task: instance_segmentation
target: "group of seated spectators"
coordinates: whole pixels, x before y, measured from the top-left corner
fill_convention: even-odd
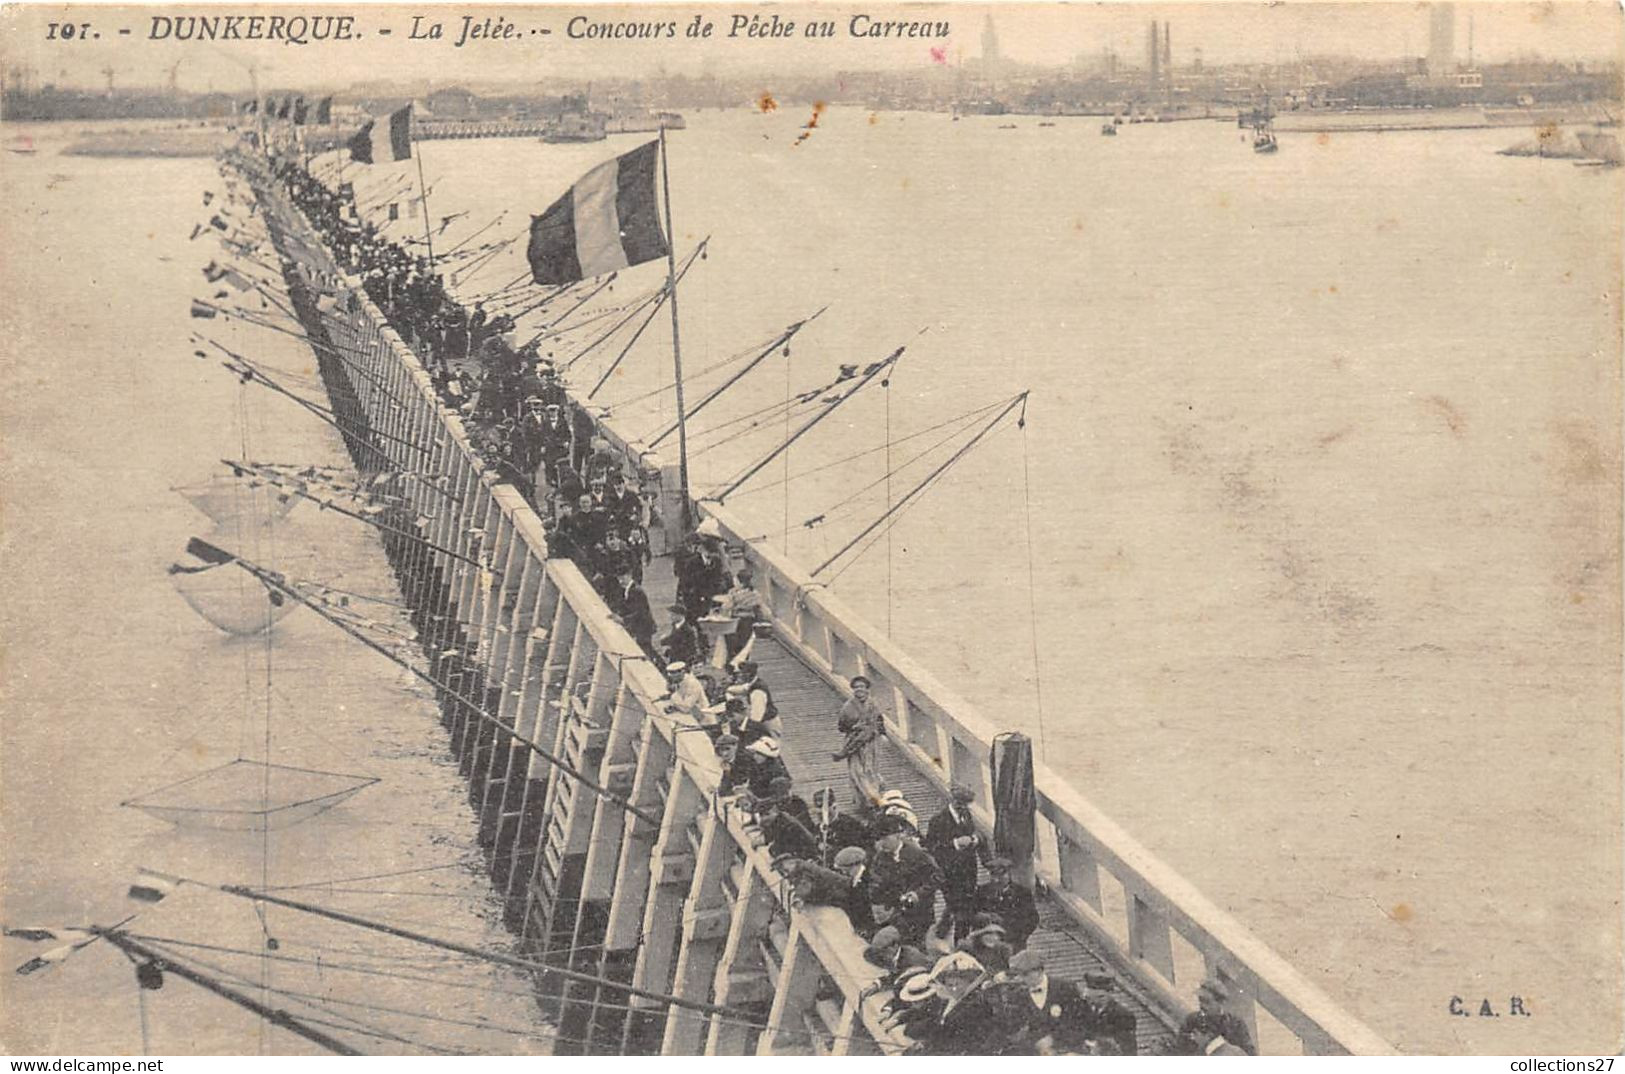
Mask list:
[[[749,568],[734,573],[715,521],[703,522],[674,553],[677,593],[662,637],[642,586],[652,512],[583,408],[572,408],[553,363],[514,343],[511,319],[458,305],[431,266],[360,218],[350,188],[330,189],[294,161],[279,170],[288,191],[346,269],[360,274],[370,297],[432,372],[443,401],[465,413],[478,449],[525,493],[545,520],[549,553],[574,560],[646,655],[666,672],[666,711],[683,715],[711,738],[721,769],[718,797],[745,812],[772,853],[797,905],[838,907],[868,944],[864,955],[879,973],[870,991],[884,994],[885,1018],[924,1055],[1138,1054],[1141,1050],[1135,1014],[1119,1000],[1113,975],[1087,971],[1078,982],[1050,973],[1043,954],[1028,945],[1041,924],[1033,889],[1018,880],[1016,863],[993,853],[971,814],[974,791],[955,784],[943,809],[924,824],[901,792],[885,787],[877,758],[886,723],[865,676],[856,676],[837,720],[855,808],[843,812],[832,788],[817,789],[811,806],[796,793],[784,756],[778,707],[749,650],[766,617]],[[1176,1054],[1249,1054],[1254,1050],[1245,1025],[1225,1010],[1225,985],[1212,979],[1202,986],[1199,1007],[1160,1050]],[[712,642],[700,630],[706,622],[734,624]]]

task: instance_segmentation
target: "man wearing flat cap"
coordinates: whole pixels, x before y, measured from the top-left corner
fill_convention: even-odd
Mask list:
[[[936,860],[944,875],[943,892],[947,908],[936,929],[937,938],[946,938],[951,930],[962,936],[975,907],[979,862],[987,860],[988,855],[970,812],[970,806],[975,797],[973,789],[957,783],[951,787],[948,805],[928,823],[923,846]]]

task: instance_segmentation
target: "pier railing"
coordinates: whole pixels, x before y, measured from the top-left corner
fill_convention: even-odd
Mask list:
[[[879,1003],[863,989],[877,974],[841,910],[795,906],[760,837],[746,816],[718,800],[719,767],[707,736],[663,710],[664,680],[570,560],[548,558],[542,522],[521,495],[483,462],[458,414],[441,403],[426,371],[359,284],[336,265],[297,212],[274,195],[265,201],[281,251],[296,263],[304,314],[350,448],[363,472],[405,475],[409,516],[425,542],[389,542],[406,590],[431,626],[430,665],[443,690],[442,710],[477,813],[490,871],[528,956],[602,977],[599,987],[542,978],[537,991],[558,1023],[560,1052],[876,1054],[900,1052],[908,1043],[882,1024]],[[617,984],[726,1009],[708,1014],[633,994]],[[574,768],[577,779],[539,751]]]
[[[1047,766],[1036,769],[1039,836],[1035,869],[1040,880],[1120,972],[1128,973],[1165,1012],[1193,1011],[1200,982],[1212,976],[1227,984],[1229,1010],[1245,1022],[1264,1053],[1389,1054],[1392,1047],[1123,830]],[[754,585],[772,616],[776,636],[840,691],[860,672],[873,680],[872,695],[886,708],[889,735],[942,790],[958,781],[976,790],[974,811],[985,832],[992,829],[991,745],[996,732],[978,711],[774,546],[753,535],[758,532],[723,504],[702,499],[697,512],[717,520],[730,546],[752,569]],[[615,431],[613,419],[599,423],[611,445],[642,473],[661,474],[667,495],[677,488],[675,464]]]
[[[1247,929],[1142,846],[1046,765],[1036,766],[1039,832],[1036,871],[1051,893],[1117,964],[1171,1011],[1195,1009],[1197,989],[1205,977],[1216,977],[1228,984],[1230,1011],[1243,1019],[1264,1053],[1389,1054],[1389,1044],[1342,1008]],[[862,673],[873,681],[872,695],[887,709],[888,734],[943,788],[957,781],[978,794],[973,809],[984,829],[992,829],[991,745],[996,731],[977,711],[777,548],[746,536],[756,532],[724,505],[701,501],[701,510],[719,523],[730,544],[753,567],[754,583],[773,615],[776,635],[841,690],[851,676]]]
[[[409,515],[429,544],[395,549],[406,586],[448,630],[435,636],[432,664],[450,686],[442,708],[478,814],[492,874],[525,949],[535,957],[633,987],[718,1005],[738,1014],[702,1014],[604,986],[542,985],[559,1018],[561,1050],[724,1054],[887,1053],[903,1046],[863,987],[877,975],[841,911],[792,907],[759,837],[738,813],[717,804],[718,767],[707,738],[663,711],[664,681],[569,560],[548,558],[541,521],[519,493],[484,464],[457,414],[441,402],[420,362],[355,280],[336,266],[301,216],[272,191],[264,191],[274,233],[293,231],[298,240],[278,244],[303,274],[312,333],[330,343],[321,365],[362,471],[394,470],[408,475]],[[1248,1024],[1263,1053],[1387,1054],[1389,1046],[1044,766],[1038,766],[1038,875],[1100,950],[1171,1015],[1193,1008],[1198,983],[1212,975],[1230,984],[1230,1009]],[[725,505],[700,503],[750,564],[779,638],[834,686],[865,673],[889,712],[888,732],[930,779],[974,787],[978,820],[991,827],[990,727],[978,712],[781,553],[758,539]],[[613,445],[643,472],[670,472],[669,464],[605,427]],[[596,794],[536,750],[562,760],[625,804]]]

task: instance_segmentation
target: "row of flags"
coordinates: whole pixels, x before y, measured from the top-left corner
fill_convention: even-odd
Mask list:
[[[312,105],[302,96],[286,97],[279,102],[274,97],[267,97],[263,104],[263,115],[269,119],[290,119],[297,125],[313,124],[326,126],[332,122],[332,96],[323,97]],[[240,113],[246,115],[262,114],[259,100],[251,99],[239,104]]]

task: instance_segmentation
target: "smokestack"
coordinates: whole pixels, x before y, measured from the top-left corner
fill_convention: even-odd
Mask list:
[[[1165,72],[1171,73],[1173,67],[1171,53],[1171,24],[1166,22],[1163,25],[1162,66]]]

